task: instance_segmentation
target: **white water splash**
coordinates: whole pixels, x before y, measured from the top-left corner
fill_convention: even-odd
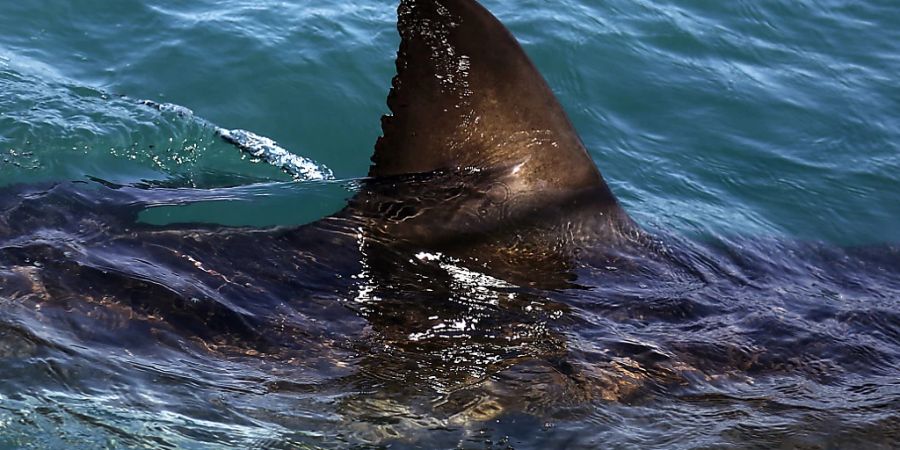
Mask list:
[[[162,112],[173,113],[181,117],[193,117],[193,111],[186,107],[170,103],[159,103],[149,100],[142,100],[141,103],[142,104],[158,110]]]
[[[272,165],[279,167],[291,175],[297,180],[329,180],[334,179],[332,171],[324,165],[320,165],[310,159],[293,154],[279,145],[272,139],[244,130],[237,129],[231,130],[216,127],[216,133],[225,140],[233,144],[246,153],[253,157],[267,162]]]
[[[278,145],[276,141],[249,131],[238,129],[231,130],[219,127],[201,118],[195,118],[215,129],[216,134],[245,153],[256,159],[264,161],[283,170],[298,181],[310,181],[333,180],[334,176],[332,171],[328,167],[321,165],[310,159],[294,154]],[[179,105],[168,103],[160,103],[149,100],[143,100],[139,103],[167,113],[172,113],[184,118],[194,118],[194,112],[188,108]]]

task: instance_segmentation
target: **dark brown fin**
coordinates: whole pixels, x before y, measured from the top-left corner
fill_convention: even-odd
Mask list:
[[[393,80],[388,105],[393,114],[382,119],[383,135],[376,144],[369,176],[377,177],[437,170],[476,169],[510,167],[518,191],[597,190],[601,202],[616,203],[562,108],[544,80],[509,31],[489,12],[474,0],[402,0],[398,10],[398,25],[401,41],[396,64],[398,74]]]

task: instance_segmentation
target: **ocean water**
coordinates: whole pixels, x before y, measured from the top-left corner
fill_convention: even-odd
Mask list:
[[[461,356],[490,354],[482,340],[451,353],[426,353],[472,369],[463,381],[434,368],[423,354],[373,376],[365,351],[382,364],[400,357],[376,346],[396,338],[364,310],[305,314],[315,323],[345,313],[340,326],[302,325],[304,345],[340,341],[341,332],[372,345],[341,344],[303,360],[305,353],[244,351],[213,357],[167,347],[156,352],[112,334],[96,347],[54,324],[79,321],[62,316],[46,322],[12,287],[0,291],[0,448],[719,448],[893,448],[900,438],[900,257],[900,3],[889,0],[633,1],[567,0],[482,1],[510,29],[550,84],[622,205],[642,227],[707,256],[743,288],[658,286],[653,294],[594,291],[528,293],[545,301],[545,313],[527,323],[553,331],[534,339],[528,352],[491,353],[480,366]],[[142,222],[162,227],[194,222],[253,227],[306,224],[341,209],[368,170],[399,43],[395,1],[96,1],[29,0],[0,2],[0,184],[6,197],[25,186],[71,181],[180,195],[191,201],[168,201],[140,213]],[[250,157],[216,135],[217,127],[249,130],[333,173],[332,179],[306,179]],[[552,366],[612,381],[592,397],[574,375],[557,384],[534,375],[545,366],[508,370],[556,340],[567,344],[534,360],[574,360]],[[635,394],[609,394],[623,380],[621,366],[651,385]],[[506,287],[470,276],[467,299]],[[420,369],[447,389],[409,380]],[[428,309],[426,294],[413,309],[424,317],[443,315]],[[309,302],[319,304],[328,288],[310,290]],[[143,100],[186,108],[151,108]],[[596,375],[612,364],[619,375]],[[525,407],[504,395],[531,399]],[[657,358],[671,361],[663,376]],[[81,308],[60,309],[94,318]]]

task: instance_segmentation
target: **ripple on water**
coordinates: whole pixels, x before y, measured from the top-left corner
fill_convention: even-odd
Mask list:
[[[499,283],[456,261],[405,256],[394,266],[390,252],[369,254],[344,278],[336,261],[356,259],[358,246],[313,252],[322,243],[240,245],[251,233],[223,231],[206,251],[173,232],[167,248],[119,241],[85,252],[87,241],[122,221],[120,206],[143,203],[139,227],[186,228],[196,223],[261,226],[306,223],[340,208],[359,182],[296,184],[276,168],[251,162],[215,135],[216,126],[254,130],[348,178],[365,175],[396,53],[395,4],[216,0],[195,2],[5,2],[0,13],[0,185],[97,178],[105,182],[48,189],[3,190],[0,206],[0,447],[64,448],[307,447],[490,448],[712,447],[893,448],[900,439],[898,256],[896,247],[841,248],[836,244],[898,241],[900,145],[896,76],[900,71],[900,12],[891,1],[824,2],[730,1],[486,2],[517,34],[560,98],[617,195],[641,224],[673,234],[666,264],[653,261],[632,271],[603,264],[582,271],[579,290],[537,291]],[[148,109],[133,98],[188,106],[198,115]]]

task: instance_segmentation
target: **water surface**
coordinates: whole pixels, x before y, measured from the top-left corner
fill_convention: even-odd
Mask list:
[[[259,227],[308,223],[341,209],[367,171],[398,44],[394,2],[258,1],[37,1],[0,4],[0,178],[4,223],[17,237],[3,239],[0,269],[0,446],[11,448],[347,448],[452,448],[669,448],[716,447],[891,448],[900,438],[900,263],[896,243],[900,242],[900,6],[890,1],[484,1],[519,38],[566,108],[596,162],[630,215],[677,251],[691,276],[612,275],[602,267],[582,271],[579,290],[550,291],[512,286],[428,254],[391,268],[390,278],[354,259],[300,274],[285,266],[251,270],[240,261],[289,262],[291,248],[266,240],[254,250],[215,253],[202,245],[178,247],[205,268],[227,276],[251,273],[270,277],[255,304],[247,292],[222,294],[206,321],[177,320],[190,307],[192,280],[179,265],[147,249],[131,253],[124,245],[98,252],[78,224],[115,219],[115,206],[139,200],[156,206],[139,212],[141,223],[158,226],[191,222]],[[216,126],[250,130],[332,170],[337,180],[299,181],[271,165],[255,162],[215,135]],[[132,303],[103,303],[121,293],[65,285],[70,268],[97,286],[121,286]],[[190,107],[194,114],[148,108],[142,99]],[[109,217],[78,210],[77,198],[90,205],[109,203]],[[48,190],[51,182],[84,181],[83,190]],[[93,249],[88,261],[65,255],[80,245]],[[103,267],[125,267],[124,273],[104,273]],[[345,270],[357,277],[327,278]]]

